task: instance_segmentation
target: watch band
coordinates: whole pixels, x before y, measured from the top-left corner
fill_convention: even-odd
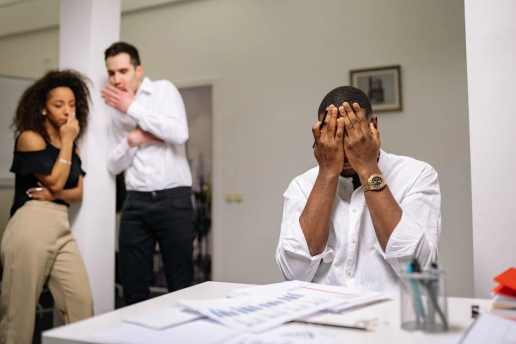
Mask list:
[[[383,175],[379,174],[373,174],[368,178],[367,182],[362,185],[362,188],[364,193],[368,191],[379,191],[383,189],[387,184]],[[381,183],[380,185],[376,186],[373,184],[373,180],[379,178],[380,178],[382,182]]]

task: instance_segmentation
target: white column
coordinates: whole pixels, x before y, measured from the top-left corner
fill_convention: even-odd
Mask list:
[[[60,68],[72,68],[88,76],[92,82],[90,89],[92,100],[88,128],[80,142],[80,148],[84,169],[87,173],[84,183],[84,191],[82,204],[71,210],[72,231],[77,241],[87,269],[93,294],[96,315],[113,310],[114,306],[115,213],[115,186],[114,177],[108,172],[106,164],[107,134],[106,127],[107,109],[100,96],[100,91],[107,82],[107,75],[104,62],[104,50],[114,42],[119,41],[121,8],[121,0],[83,0],[79,1],[61,0],[60,15]]]
[[[465,8],[470,136],[472,193],[475,297],[489,297],[490,290],[496,285],[493,281],[493,277],[512,266],[516,266],[516,185],[514,181],[516,169],[516,95],[516,22],[514,18],[516,14],[516,1],[512,0],[466,0]]]

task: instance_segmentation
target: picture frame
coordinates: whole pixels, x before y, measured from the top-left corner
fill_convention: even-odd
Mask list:
[[[379,112],[398,111],[402,111],[403,107],[402,102],[401,67],[402,66],[396,65],[395,66],[377,67],[350,71],[350,85],[358,88],[365,92],[368,96],[371,102],[373,113]]]

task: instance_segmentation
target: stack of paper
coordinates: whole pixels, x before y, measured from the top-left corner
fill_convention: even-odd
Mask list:
[[[308,316],[323,311],[334,313],[387,298],[382,294],[358,292],[346,288],[316,284],[305,282],[294,281],[236,290],[228,298],[211,300],[180,300],[177,306],[171,307],[122,319],[124,324],[112,329],[95,334],[94,338],[105,343],[145,344],[176,343],[193,343],[216,344],[222,343],[237,344],[287,344],[334,343],[339,337],[322,329],[296,324],[281,325],[300,319],[306,322]]]
[[[133,324],[156,330],[162,330],[204,317],[201,314],[184,310],[180,307],[174,306],[176,307],[169,307],[156,311],[142,314],[124,319],[123,320],[124,322]]]
[[[289,281],[283,282],[264,285],[260,285],[252,287],[248,287],[234,290],[227,296],[231,298],[243,296],[255,295],[259,293],[288,291],[292,290],[301,286],[306,286],[312,283],[299,281],[295,280],[296,281]]]
[[[220,323],[230,328],[242,331],[257,333],[266,331],[290,321],[327,309],[334,307],[342,303],[339,297],[331,294],[323,295],[319,292],[306,289],[299,288],[294,291],[260,293],[255,295],[242,296],[237,298],[209,300],[180,300],[179,305],[195,311]]]
[[[509,318],[516,319],[516,268],[511,268],[493,279],[500,284],[493,289],[493,301],[491,313],[493,313],[505,317]]]
[[[326,295],[330,294],[338,297],[341,301],[338,305],[327,309],[324,311],[335,313],[340,313],[344,311],[363,306],[390,298],[390,295],[383,294],[375,292],[369,292],[359,291],[344,287],[318,284],[314,283],[297,281],[290,281],[279,283],[240,289],[235,290],[228,296],[232,298],[243,296],[255,295],[270,292],[281,292],[301,290],[311,290],[319,292]]]

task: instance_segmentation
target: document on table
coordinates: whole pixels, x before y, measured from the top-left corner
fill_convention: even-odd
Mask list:
[[[334,307],[343,302],[338,295],[327,293],[322,293],[307,289],[297,289],[295,292],[263,293],[235,298],[230,298],[211,300],[180,300],[178,304],[192,310],[202,314],[232,329],[256,333],[263,332],[285,323],[322,310]]]
[[[285,325],[262,334],[243,334],[232,339],[224,344],[332,344],[342,338],[342,336],[335,333],[330,333],[310,326],[296,325],[291,324],[289,325]]]
[[[461,344],[478,344],[482,343],[497,344],[516,344],[516,321],[510,320],[488,313],[484,313],[479,315],[475,322],[471,326],[462,339]]]
[[[290,291],[297,288],[301,286],[310,285],[310,282],[305,282],[296,280],[294,281],[289,281],[283,282],[264,285],[260,285],[251,287],[241,288],[233,290],[227,297],[231,298],[243,296],[255,295],[259,293],[270,292],[279,292]]]
[[[123,322],[134,324],[157,330],[162,330],[204,317],[200,314],[184,310],[180,307],[174,306],[173,307],[169,307],[156,311],[141,314],[123,319]]]
[[[255,295],[267,292],[294,292],[300,289],[304,290],[306,289],[328,294],[338,295],[342,301],[341,304],[326,310],[328,312],[339,313],[350,309],[391,298],[390,295],[374,292],[369,292],[359,291],[344,287],[319,284],[299,281],[290,281],[285,282],[253,287],[237,289],[232,292],[229,296],[231,298],[244,296]]]
[[[149,344],[192,343],[215,344],[223,343],[241,334],[240,333],[228,328],[208,319],[200,319],[182,325],[159,331],[132,324],[123,324],[112,329],[94,334],[92,338],[107,344]]]
[[[374,292],[368,292],[353,290],[345,287],[310,283],[309,285],[301,286],[298,288],[311,290],[319,292],[322,294],[330,294],[338,296],[342,300],[341,304],[326,310],[327,312],[338,313],[355,308],[391,298],[391,296],[385,294]]]

